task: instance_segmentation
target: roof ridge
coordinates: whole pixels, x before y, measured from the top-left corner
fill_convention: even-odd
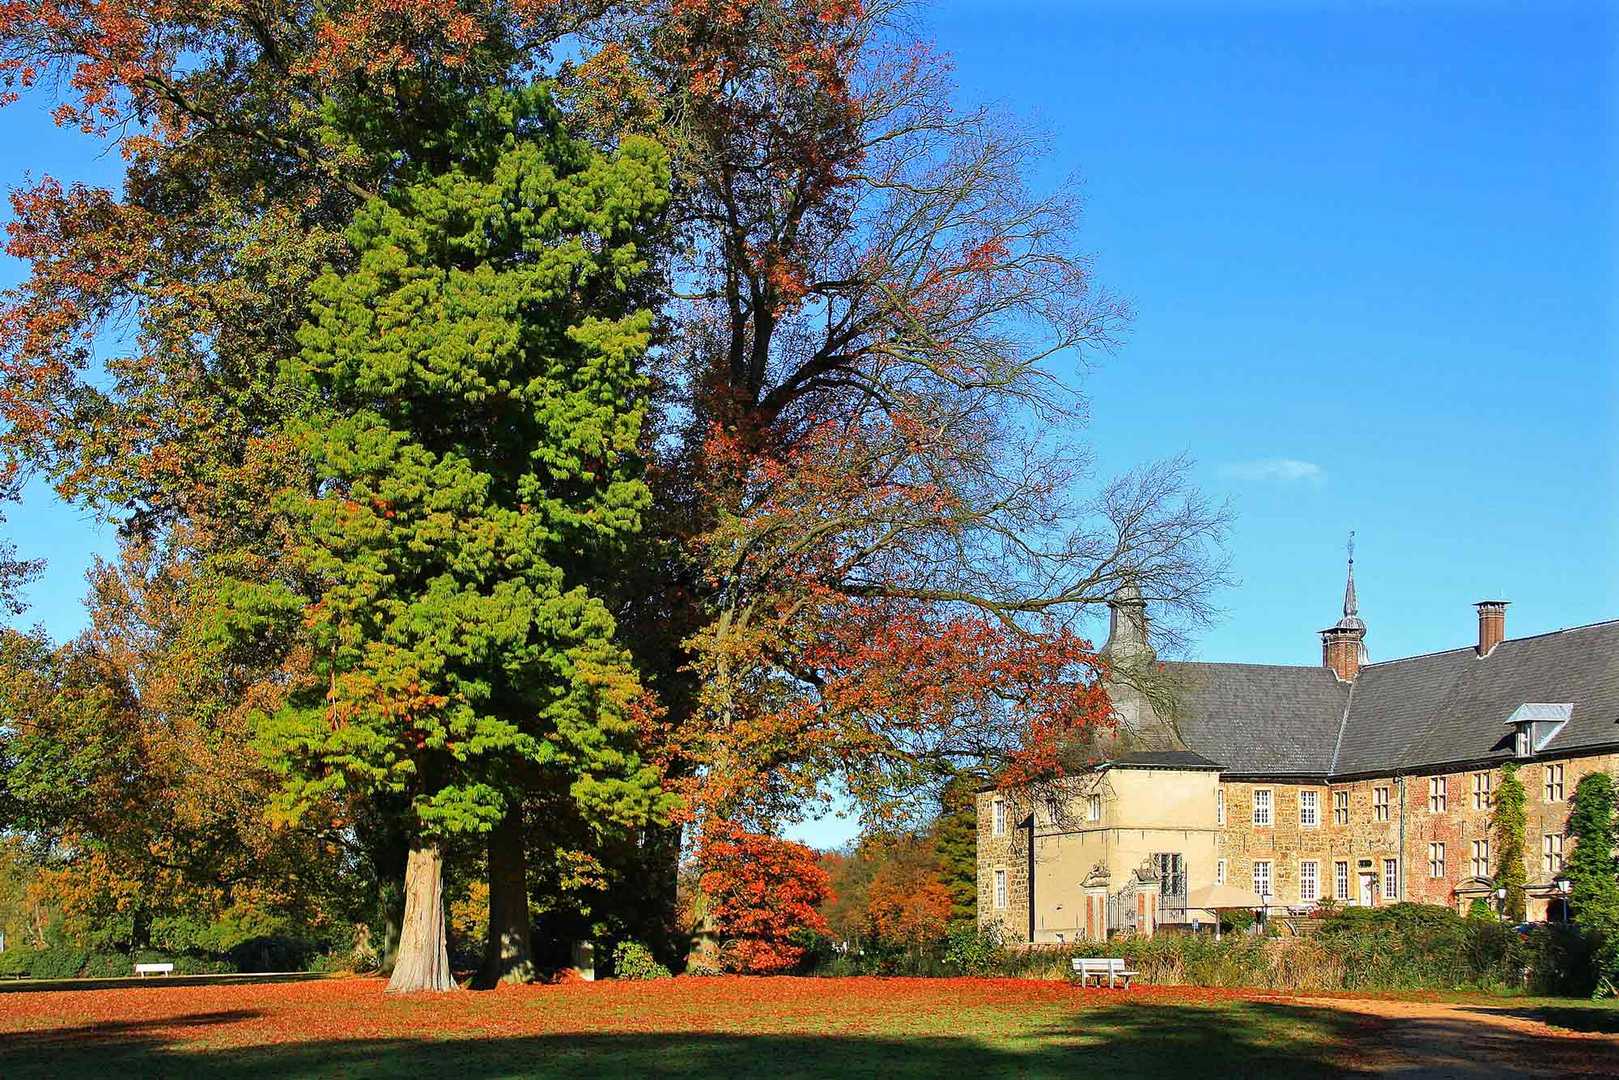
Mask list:
[[[1619,618],[1604,620],[1546,631],[1536,634],[1503,639],[1496,648],[1506,645],[1537,640],[1542,638],[1611,626],[1619,626]],[[1475,652],[1477,647],[1472,645],[1447,648],[1374,662],[1366,663],[1363,667],[1380,667],[1452,653]]]
[[[1339,757],[1345,732],[1353,704],[1355,691],[1355,681],[1350,681],[1340,719],[1338,732],[1329,766],[1329,776],[1336,774]]]

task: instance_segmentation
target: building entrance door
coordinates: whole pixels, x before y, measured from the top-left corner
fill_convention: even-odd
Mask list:
[[[1362,872],[1359,876],[1359,905],[1367,907],[1375,906],[1376,879],[1374,874]]]

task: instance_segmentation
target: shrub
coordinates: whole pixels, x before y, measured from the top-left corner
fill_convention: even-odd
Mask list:
[[[650,949],[638,941],[621,941],[613,951],[614,973],[618,979],[641,981],[671,978],[671,972],[654,957]]]
[[[118,978],[130,976],[133,972],[133,963],[127,953],[97,952],[88,957],[81,972],[83,978]]]
[[[30,968],[30,976],[37,979],[66,979],[76,977],[83,968],[88,958],[87,951],[66,946],[55,946],[35,953]]]
[[[984,927],[970,926],[952,929],[945,937],[944,962],[947,967],[960,974],[982,976],[994,972],[1004,961],[1004,934],[999,924]]]
[[[304,970],[310,962],[322,950],[314,943],[304,939],[286,936],[274,935],[243,940],[230,949],[227,955],[233,971],[255,972],[296,971]]]
[[[0,953],[0,977],[27,977],[31,972],[35,951],[31,949],[19,948],[12,948]]]
[[[238,972],[238,967],[228,960],[214,957],[200,956],[189,953],[173,957],[176,975],[233,974]]]

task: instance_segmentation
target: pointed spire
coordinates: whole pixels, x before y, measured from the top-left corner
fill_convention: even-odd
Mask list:
[[[1343,614],[1346,618],[1356,616],[1358,612],[1357,601],[1354,578],[1354,530],[1350,530],[1347,547],[1348,559],[1348,573],[1343,608]]]
[[[1358,602],[1354,579],[1354,531],[1350,532],[1347,548],[1347,574],[1343,606],[1343,616],[1335,625],[1321,632],[1324,663],[1335,670],[1342,681],[1353,681],[1369,658],[1365,645],[1366,623],[1358,616]]]

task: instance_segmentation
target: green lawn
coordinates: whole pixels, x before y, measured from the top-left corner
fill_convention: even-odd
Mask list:
[[[1275,1000],[1195,990],[1147,989],[1124,993],[1079,992],[1057,984],[978,980],[682,980],[654,984],[539,987],[429,999],[387,1000],[375,980],[347,980],[291,986],[147,988],[0,997],[0,1074],[11,1080],[50,1076],[276,1077],[442,1077],[459,1080],[505,1077],[633,1077],[762,1076],[774,1078],[1071,1077],[1312,1077],[1356,1074],[1357,1047],[1371,1040],[1377,1021]]]

